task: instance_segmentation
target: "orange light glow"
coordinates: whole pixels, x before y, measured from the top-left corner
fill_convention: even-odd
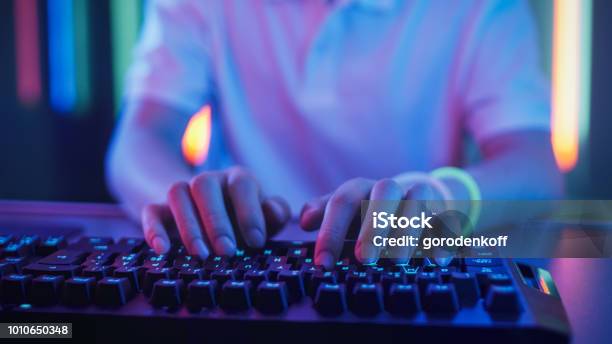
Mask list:
[[[542,277],[540,277],[539,282],[541,288],[544,293],[550,295],[551,293],[551,292],[544,278]]]
[[[581,61],[582,9],[581,0],[558,0],[554,2],[553,29],[552,94],[552,114],[551,118],[552,144],[557,164],[560,170],[564,172],[572,170],[576,165],[578,159],[579,145],[579,117],[581,110],[581,93],[583,89],[581,74]]]
[[[190,165],[194,166],[203,164],[206,160],[209,151],[211,135],[211,109],[209,105],[205,105],[196,113],[192,117],[189,121],[186,129],[183,135],[182,142],[182,152],[185,159]]]

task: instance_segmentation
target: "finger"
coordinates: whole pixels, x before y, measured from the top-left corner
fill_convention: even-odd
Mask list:
[[[262,209],[264,216],[266,224],[266,229],[268,237],[272,237],[274,235],[290,220],[291,216],[291,212],[290,208],[288,204],[284,199],[280,197],[275,196],[264,199],[262,203]]]
[[[367,198],[374,181],[363,179],[354,179],[345,183],[332,195],[327,203],[324,216],[315,247],[315,263],[330,268],[335,264],[341,251],[348,228],[360,206],[360,201]]]
[[[184,182],[173,184],[168,193],[168,201],[169,207],[175,219],[181,239],[190,254],[199,256],[203,258],[207,258],[210,252],[204,241],[202,234],[203,230],[201,223],[198,218],[196,210],[189,189],[189,185]]]
[[[149,204],[143,208],[141,219],[143,226],[144,237],[149,246],[152,247],[157,254],[167,253],[170,248],[170,241],[163,223],[163,219],[171,212],[167,206],[158,204]]]
[[[370,194],[370,202],[363,222],[361,228],[355,248],[355,256],[363,263],[373,263],[379,258],[381,249],[373,244],[374,237],[378,235],[386,238],[391,230],[389,227],[381,229],[375,229],[372,224],[373,216],[373,212],[386,212],[391,215],[395,213],[402,198],[402,189],[396,182],[390,179],[382,179],[375,183]]]
[[[227,181],[227,188],[238,226],[247,246],[260,248],[264,245],[266,240],[265,225],[259,193],[259,187],[252,176],[242,169],[236,168],[228,172]]]
[[[196,205],[198,213],[203,223],[205,231],[215,253],[219,255],[233,256],[236,249],[236,242],[231,223],[225,206],[223,194],[223,185],[226,183],[224,174],[214,173],[204,173],[192,179],[191,186],[191,193]]]
[[[300,225],[304,230],[311,231],[315,230],[320,228],[324,216],[325,210],[326,205],[331,195],[332,194],[328,194],[310,201],[304,205],[301,211],[300,216]]]

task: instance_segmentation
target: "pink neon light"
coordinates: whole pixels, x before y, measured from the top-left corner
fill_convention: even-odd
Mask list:
[[[27,105],[31,105],[40,101],[41,95],[41,86],[39,40],[37,5],[36,0],[16,0],[14,4],[16,43],[17,85],[18,96],[21,103]]]

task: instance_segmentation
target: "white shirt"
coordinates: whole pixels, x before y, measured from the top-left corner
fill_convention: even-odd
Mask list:
[[[127,81],[127,100],[153,98],[181,109],[189,116],[206,103],[213,104],[213,116],[217,124],[211,157],[204,168],[220,168],[231,163],[243,165],[255,174],[266,193],[286,197],[295,212],[310,198],[331,192],[343,182],[353,177],[384,178],[408,171],[428,171],[440,166],[462,164],[462,143],[466,133],[479,143],[508,131],[527,129],[549,130],[549,84],[540,71],[534,22],[527,1],[347,0],[343,1],[301,0],[177,0],[149,1],[144,28]],[[232,162],[222,161],[215,151],[226,151]]]

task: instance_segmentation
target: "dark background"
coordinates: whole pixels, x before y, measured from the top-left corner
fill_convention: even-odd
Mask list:
[[[116,119],[116,112],[118,100],[114,98],[112,64],[111,10],[109,0],[88,1],[91,90],[91,101],[87,109],[74,113],[56,113],[49,104],[48,87],[48,64],[46,58],[48,50],[46,0],[37,0],[40,43],[42,86],[42,99],[35,105],[25,106],[19,102],[16,89],[15,35],[13,10],[15,0],[1,0],[0,5],[0,199],[81,201],[102,202],[113,201],[105,188],[104,173],[104,156]],[[612,199],[612,118],[611,114],[612,104],[612,0],[593,0],[593,33],[590,136],[583,147],[577,169],[568,175],[567,182],[572,198]]]

